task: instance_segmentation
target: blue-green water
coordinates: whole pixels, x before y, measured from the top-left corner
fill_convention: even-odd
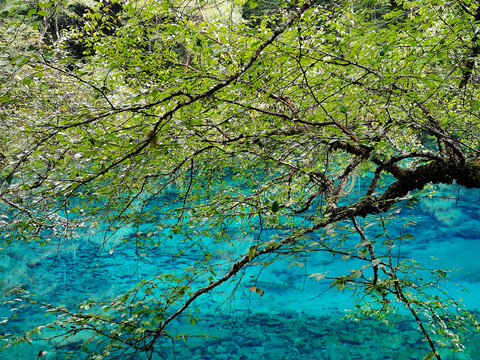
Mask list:
[[[210,338],[195,338],[159,349],[158,358],[180,359],[421,359],[429,350],[410,318],[399,320],[396,327],[388,327],[373,319],[355,323],[340,320],[353,303],[349,292],[337,292],[330,288],[330,281],[317,281],[307,276],[313,273],[331,271],[349,271],[350,264],[326,254],[315,254],[295,262],[280,261],[262,270],[256,285],[264,291],[263,297],[248,290],[259,273],[259,269],[252,268],[240,279],[233,296],[231,290],[237,283],[226,285],[213,293],[205,294],[196,304],[202,311],[195,326],[181,323],[175,324],[175,331],[209,335]],[[19,244],[0,250],[1,277],[0,288],[2,297],[9,297],[9,290],[19,284],[51,303],[71,305],[89,298],[108,299],[134,286],[143,278],[185,271],[201,255],[201,248],[194,247],[179,258],[171,257],[175,250],[185,245],[176,238],[151,250],[151,256],[141,259],[135,246],[116,246],[120,237],[134,239],[139,229],[124,228],[108,241],[94,228],[88,228],[81,236],[43,247],[37,243]],[[415,259],[430,269],[441,268],[461,269],[451,274],[452,280],[444,287],[452,297],[461,297],[469,310],[480,311],[480,210],[478,190],[465,190],[452,186],[443,188],[435,198],[424,198],[414,210],[401,209],[399,221],[388,224],[389,233],[393,235],[405,232],[403,219],[413,219],[418,223],[408,229],[415,239],[407,239],[398,244],[398,257]],[[82,340],[81,336],[59,345],[63,350],[56,350],[54,343],[13,348],[0,352],[0,359],[36,359],[39,350],[47,351],[46,359],[63,359],[65,347],[74,352],[74,358],[82,359],[86,356],[75,349]],[[17,318],[1,324],[1,333],[19,333],[45,322],[44,309],[19,311]],[[225,245],[224,254],[217,259],[218,276],[229,266],[230,261],[238,251],[247,249],[251,240],[234,227],[228,230],[240,241],[233,247]],[[444,359],[476,359],[480,351],[480,339],[473,337],[466,345],[465,353],[446,353]],[[9,316],[12,310],[3,308],[0,316]]]

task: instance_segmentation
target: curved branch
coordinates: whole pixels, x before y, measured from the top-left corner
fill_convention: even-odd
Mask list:
[[[355,204],[338,208],[330,215],[338,220],[344,218],[348,213],[348,217],[357,216],[365,217],[372,214],[378,214],[389,209],[395,204],[403,200],[412,190],[422,190],[428,183],[437,184],[451,184],[455,181],[458,184],[467,188],[480,188],[480,164],[474,161],[467,161],[464,166],[459,166],[453,162],[446,162],[439,159],[428,164],[419,166],[414,169],[404,170],[405,176],[393,182],[383,194],[373,198],[367,198]]]

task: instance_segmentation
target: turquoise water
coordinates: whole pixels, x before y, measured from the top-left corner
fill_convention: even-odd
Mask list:
[[[174,323],[174,331],[209,336],[205,338],[194,337],[157,349],[156,358],[175,359],[408,359],[421,359],[429,350],[410,318],[397,319],[397,327],[389,327],[373,319],[357,323],[340,320],[353,305],[351,294],[330,289],[330,281],[318,281],[308,277],[311,273],[348,271],[352,264],[322,253],[318,253],[293,261],[279,261],[261,270],[252,268],[236,281],[200,298],[196,306],[202,310],[195,326],[183,323]],[[178,237],[151,250],[150,256],[139,257],[138,248],[132,245],[140,229],[124,228],[106,242],[98,227],[82,230],[79,237],[63,239],[62,243],[43,246],[37,243],[19,244],[3,249],[0,253],[1,278],[0,291],[3,298],[10,296],[9,291],[18,284],[50,303],[72,305],[92,297],[99,299],[108,299],[136,285],[141,279],[167,273],[181,273],[195,262],[202,253],[201,246],[193,246],[177,259],[171,255],[184,245]],[[403,240],[398,245],[398,257],[415,259],[429,269],[443,268],[460,269],[451,273],[451,281],[443,288],[454,297],[461,297],[470,311],[480,311],[480,207],[478,190],[467,190],[445,185],[434,198],[424,198],[414,210],[404,209],[398,212],[399,219],[388,224],[388,231],[392,235],[410,232],[416,238]],[[28,345],[8,349],[0,353],[0,359],[36,359],[38,351],[47,351],[45,359],[64,359],[67,351],[73,351],[73,358],[87,358],[76,347],[83,337],[79,336],[54,348],[53,343]],[[18,317],[2,324],[0,334],[19,333],[45,322],[44,308],[14,310]],[[252,239],[244,236],[239,229],[233,226],[228,229],[233,238],[239,239],[235,246],[224,245],[223,254],[216,259],[218,277],[229,268],[229,261],[250,246]],[[480,338],[472,337],[463,353],[445,353],[444,359],[476,359],[480,350]],[[256,286],[264,291],[263,296],[249,290],[255,281]],[[403,229],[404,219],[413,219],[417,224]],[[0,316],[11,317],[11,308],[2,308]],[[127,245],[119,245],[119,238],[131,239]],[[205,279],[199,278],[197,286],[205,285]],[[147,231],[149,224],[143,224],[141,231]]]

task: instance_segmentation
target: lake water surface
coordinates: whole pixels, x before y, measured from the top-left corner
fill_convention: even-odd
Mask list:
[[[221,288],[217,292],[203,295],[195,305],[202,310],[195,327],[184,323],[174,324],[176,331],[197,334],[207,334],[210,338],[189,338],[186,343],[168,344],[156,354],[158,359],[323,359],[362,360],[385,359],[406,360],[421,359],[429,350],[411,317],[398,318],[396,327],[387,326],[373,318],[357,323],[340,320],[353,305],[351,293],[332,290],[329,281],[318,281],[308,276],[313,273],[331,271],[348,271],[351,264],[326,254],[318,253],[294,262],[278,261],[260,271],[256,268],[247,271],[239,281]],[[19,244],[0,250],[0,293],[3,299],[12,296],[9,292],[17,283],[50,303],[72,305],[92,297],[99,299],[108,299],[136,285],[141,279],[166,273],[183,271],[193,264],[199,249],[193,248],[178,258],[171,257],[175,250],[184,245],[174,236],[170,242],[151,250],[151,256],[140,259],[136,248],[125,246],[114,247],[116,237],[130,237],[134,239],[138,229],[124,228],[106,243],[89,236],[74,238],[61,244],[41,246],[37,243]],[[452,297],[463,298],[466,308],[474,312],[480,311],[480,199],[478,190],[467,190],[452,186],[443,186],[435,197],[422,199],[414,210],[402,209],[398,221],[388,224],[390,234],[401,234],[407,231],[402,227],[405,218],[414,220],[416,224],[407,228],[415,239],[406,239],[398,244],[398,257],[415,259],[428,269],[445,268],[458,270],[450,273],[451,280],[443,287]],[[73,359],[85,359],[86,355],[76,349],[78,338],[71,343],[65,342],[55,347],[54,343],[26,345],[7,349],[0,353],[0,359],[10,360],[37,359],[38,351],[48,351],[43,359],[65,359],[67,348]],[[18,311],[18,317],[0,325],[0,334],[21,333],[46,321],[43,309]],[[480,353],[480,337],[473,334],[463,353],[444,353],[444,359],[477,359]],[[219,274],[226,269],[236,252],[248,248],[249,243],[239,243],[238,248],[225,247],[224,257],[217,258]],[[0,312],[0,316],[11,317],[12,309],[4,307]],[[263,296],[249,290],[256,279],[255,285],[263,291]],[[241,229],[231,228],[233,236]]]

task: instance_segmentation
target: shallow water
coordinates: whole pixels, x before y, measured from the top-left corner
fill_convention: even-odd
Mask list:
[[[175,359],[398,359],[421,359],[429,350],[410,318],[399,319],[396,327],[388,327],[375,320],[353,323],[340,320],[353,305],[350,293],[337,292],[330,288],[330,281],[317,281],[307,276],[313,273],[331,271],[348,271],[351,264],[324,254],[314,254],[296,264],[280,261],[265,268],[255,285],[265,291],[263,296],[248,290],[258,276],[258,269],[250,269],[240,280],[234,298],[230,291],[235,284],[221,288],[218,292],[200,297],[197,306],[203,310],[195,327],[179,323],[175,325],[175,331],[210,335],[210,339],[189,338],[187,342],[179,342],[173,347],[168,345],[158,354],[158,358]],[[171,255],[175,249],[184,245],[174,237],[168,244],[151,250],[153,255],[140,261],[135,247],[115,246],[115,239],[134,236],[136,230],[127,228],[106,243],[92,236],[68,240],[60,246],[41,246],[37,244],[19,244],[0,251],[1,278],[0,291],[3,298],[17,284],[53,303],[72,304],[94,297],[107,299],[130,288],[143,278],[165,273],[182,271],[193,263],[200,250],[194,247],[176,260]],[[404,218],[413,219],[418,223],[407,228],[415,239],[407,239],[398,244],[398,258],[413,258],[430,269],[441,268],[461,269],[451,273],[451,281],[444,287],[452,297],[461,297],[469,311],[480,311],[480,207],[478,190],[466,190],[452,186],[440,188],[440,193],[434,198],[424,198],[414,210],[401,209],[398,220],[388,225],[390,234],[405,233]],[[1,325],[0,333],[20,333],[45,321],[43,311],[19,311],[19,317]],[[0,359],[35,359],[39,351],[47,349],[34,344],[8,349],[0,353]],[[469,340],[464,353],[445,353],[444,359],[476,359],[480,350],[480,337]],[[237,250],[226,246],[223,257],[217,258],[219,274]],[[49,347],[45,359],[64,359],[66,354]],[[85,355],[75,349],[77,339],[70,344],[61,344],[73,352],[73,358],[84,359]],[[0,316],[10,316],[10,309],[2,308]],[[239,247],[249,248],[248,240]],[[234,233],[239,229],[229,229]]]

